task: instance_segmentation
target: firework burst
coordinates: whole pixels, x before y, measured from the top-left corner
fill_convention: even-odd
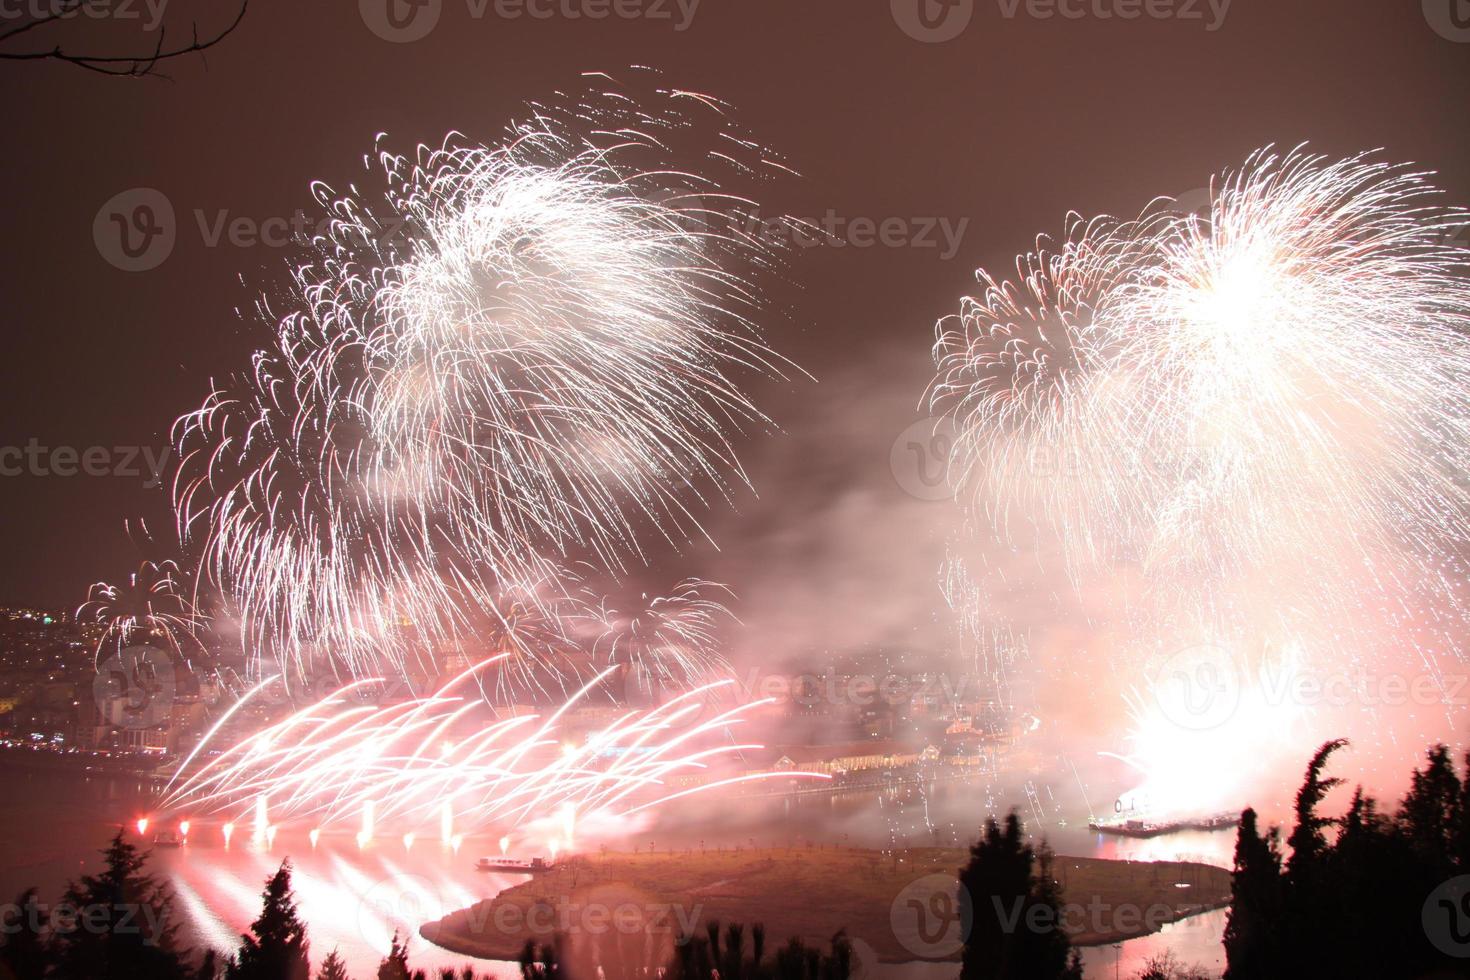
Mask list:
[[[1465,216],[1427,207],[1433,188],[1418,174],[1358,157],[1342,161],[1264,151],[1216,182],[1204,216],[1170,214],[1166,204],[1134,222],[1076,222],[1061,247],[1022,258],[1018,284],[980,275],[987,290],[940,326],[931,401],[960,425],[963,479],[976,513],[1006,528],[1018,513],[1038,517],[1061,542],[1071,569],[1133,562],[1168,593],[1189,592],[1197,614],[1211,593],[1248,580],[1266,595],[1302,575],[1302,563],[1317,555],[1319,576],[1347,553],[1382,579],[1443,581],[1446,553],[1466,538],[1470,491],[1461,477],[1470,440],[1470,397],[1462,380],[1470,366],[1470,282],[1462,274],[1467,258],[1443,233]],[[1407,557],[1414,575],[1394,574],[1393,561]]]
[[[554,580],[568,555],[617,575],[647,532],[678,541],[699,532],[698,512],[746,480],[732,448],[736,435],[766,420],[736,385],[736,374],[778,370],[749,321],[758,305],[754,287],[739,273],[769,264],[763,245],[737,233],[742,200],[720,193],[710,174],[675,171],[662,160],[667,145],[694,128],[680,112],[642,110],[611,93],[556,109],[539,108],[496,149],[454,142],[407,157],[380,153],[377,169],[387,186],[381,203],[318,192],[334,219],[315,260],[295,271],[291,313],[280,319],[273,345],[257,354],[253,373],[221,388],[176,426],[181,464],[174,497],[181,534],[201,549],[204,566],[238,606],[251,652],[274,655],[300,676],[319,650],[353,675],[394,668],[470,637],[485,620],[519,643],[530,617],[519,594],[510,617],[494,615],[520,582]],[[710,162],[758,152],[721,123]],[[663,103],[712,111],[710,100],[663,91]],[[554,608],[570,592],[568,585],[539,591]]]
[[[194,642],[197,619],[193,606],[181,591],[181,572],[174,562],[143,561],[121,586],[98,581],[89,588],[88,599],[78,609],[76,615],[79,622],[96,624],[102,628],[94,654],[100,663],[105,649],[116,653],[131,645],[159,643],[172,653],[181,654],[185,644]]]
[[[1020,258],[1013,281],[978,273],[984,291],[938,325],[930,403],[956,423],[962,494],[972,530],[1047,560],[1056,554],[1076,589],[1118,597],[1104,629],[1116,673],[1143,672],[1125,709],[1133,727],[1126,759],[1146,775],[1142,795],[1170,808],[1236,794],[1241,779],[1265,766],[1269,748],[1311,739],[1310,724],[1378,727],[1373,698],[1351,698],[1351,708],[1304,710],[1282,689],[1344,671],[1426,677],[1444,691],[1446,667],[1459,661],[1466,622],[1465,555],[1470,533],[1470,386],[1470,255],[1453,240],[1468,214],[1437,206],[1427,175],[1359,156],[1343,160],[1267,149],[1211,183],[1209,204],[1200,214],[1177,213],[1166,199],[1132,221],[1070,219],[1064,239]],[[952,565],[942,578],[964,624],[978,598]],[[1231,713],[1205,726],[1186,714],[1221,690],[1230,692]],[[1196,647],[1220,652],[1208,664],[1187,666]],[[1209,793],[1192,773],[1210,773]]]
[[[593,649],[608,663],[623,670],[628,683],[640,690],[680,689],[705,682],[730,667],[718,650],[718,631],[722,622],[733,620],[731,612],[716,596],[731,594],[725,585],[690,578],[678,584],[670,595],[650,598],[645,593],[636,607],[622,612],[602,602],[594,616],[602,629]]]

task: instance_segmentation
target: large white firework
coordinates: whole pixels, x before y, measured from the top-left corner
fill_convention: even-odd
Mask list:
[[[1438,725],[1463,723],[1451,700],[1387,714],[1380,696],[1360,690],[1359,678],[1423,677],[1448,695],[1449,668],[1463,656],[1470,512],[1470,253],[1454,242],[1470,215],[1439,206],[1426,175],[1362,155],[1342,160],[1267,149],[1211,183],[1207,208],[1187,214],[1165,199],[1133,221],[1072,219],[1061,243],[1021,257],[1014,281],[979,272],[984,291],[939,325],[931,404],[956,422],[962,491],[972,530],[1064,569],[1106,622],[1090,624],[1112,675],[1137,679],[1125,713],[1133,728],[1126,759],[1146,775],[1137,795],[1165,808],[1241,804],[1241,780],[1291,756],[1344,731],[1399,723],[1418,745],[1428,716]],[[1298,680],[1351,679],[1349,703],[1303,710],[1292,685]],[[960,604],[977,601],[949,567],[943,580]],[[1067,669],[1086,675],[1100,664],[1088,655],[1067,660]],[[1206,702],[1229,709],[1218,718],[1197,717]]]
[[[409,158],[382,153],[376,162],[387,186],[381,203],[319,191],[334,220],[315,261],[299,268],[272,346],[256,355],[254,374],[222,387],[177,426],[181,466],[174,497],[182,534],[201,548],[203,564],[238,605],[252,652],[279,657],[299,674],[318,650],[353,673],[401,664],[465,639],[518,583],[556,580],[566,562],[583,559],[616,574],[650,533],[679,541],[699,531],[699,512],[745,479],[731,442],[743,429],[766,421],[737,385],[739,375],[776,370],[750,321],[758,300],[745,274],[768,263],[760,244],[739,233],[736,217],[750,203],[721,193],[709,173],[672,170],[668,146],[697,128],[674,106],[713,111],[713,101],[684,92],[661,92],[668,107],[654,113],[615,93],[536,112],[495,149],[452,141]],[[723,120],[701,164],[766,162],[755,144],[732,136]]]
[[[1021,258],[1019,282],[1000,282],[981,272],[986,291],[939,327],[932,402],[958,422],[965,487],[977,514],[1008,529],[1020,513],[1059,537],[1071,569],[1122,562],[1139,564],[1153,582],[1176,594],[1193,591],[1195,598],[1270,570],[1320,573],[1347,557],[1352,574],[1404,582],[1445,578],[1447,558],[1466,538],[1470,493],[1463,476],[1470,442],[1470,278],[1465,277],[1466,254],[1446,232],[1464,223],[1465,215],[1429,207],[1434,190],[1420,174],[1360,157],[1337,161],[1302,154],[1262,151],[1215,183],[1204,215],[1171,214],[1166,203],[1133,222],[1076,222],[1060,247]],[[1393,564],[1407,556],[1415,574],[1396,575]]]

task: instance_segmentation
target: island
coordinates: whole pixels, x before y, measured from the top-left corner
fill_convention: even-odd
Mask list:
[[[768,949],[795,936],[811,946],[824,947],[840,929],[855,943],[866,943],[880,963],[959,958],[956,944],[937,941],[945,916],[954,916],[953,889],[939,896],[946,876],[951,884],[969,852],[958,848],[913,848],[887,851],[827,845],[701,849],[638,853],[612,852],[576,856],[472,906],[421,926],[421,937],[450,951],[487,959],[516,960],[528,941],[550,945],[555,934],[641,936],[643,948],[671,947],[683,937],[703,934],[711,922],[766,925]],[[1064,927],[1075,946],[1109,944],[1154,932],[1166,924],[1230,904],[1230,870],[1194,862],[1132,862],[1056,855],[1049,871],[1062,890]],[[911,936],[897,935],[916,882],[928,889],[920,915],[932,913],[931,936],[917,948]]]

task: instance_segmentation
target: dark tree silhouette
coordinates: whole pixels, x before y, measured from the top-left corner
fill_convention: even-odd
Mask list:
[[[54,966],[50,975],[57,980],[183,980],[188,974],[175,946],[171,896],[166,887],[144,871],[146,857],[127,841],[121,827],[103,853],[106,867],[100,876],[84,876],[67,887],[61,906],[78,912],[65,923],[53,914],[48,954]]]
[[[1316,812],[1326,793],[1342,781],[1321,776],[1327,760],[1344,742],[1327,742],[1311,760],[1296,803],[1296,824],[1288,840],[1293,850],[1283,870],[1276,829],[1260,834],[1254,811],[1243,812],[1236,849],[1232,905],[1225,935],[1226,980],[1284,980],[1318,976],[1344,980],[1466,976],[1462,921],[1442,921],[1439,936],[1428,913],[1463,916],[1463,904],[1452,901],[1435,902],[1436,891],[1470,870],[1466,860],[1466,782],[1470,780],[1470,757],[1464,779],[1456,775],[1445,746],[1430,748],[1425,769],[1414,771],[1411,787],[1396,814],[1386,816],[1359,786],[1342,817],[1323,817]]]
[[[550,946],[527,941],[518,959],[523,980],[711,980],[847,980],[853,969],[852,947],[843,930],[833,936],[828,953],[808,946],[796,936],[776,950],[772,960],[765,959],[766,943],[764,926],[757,924],[751,928],[750,956],[746,956],[745,925],[732,923],[721,935],[721,923],[714,921],[705,924],[705,934],[679,937],[668,963],[645,962],[642,938],[627,948],[621,941],[631,937],[601,936],[594,941],[572,944],[564,934],[556,933]]]
[[[395,930],[391,942],[390,951],[380,963],[377,973],[377,980],[410,980],[407,955],[407,941],[400,942],[399,933]]]
[[[959,871],[959,905],[962,925],[969,924],[968,937],[962,955],[961,980],[1057,980],[1071,976],[1075,958],[1069,957],[1070,943],[1062,926],[1060,889],[1050,874],[1051,854],[1044,844],[1039,854],[1025,841],[1020,820],[1014,812],[1008,815],[1003,829],[994,819],[987,820],[980,840],[972,846],[970,863]]]
[[[140,46],[131,51],[95,48],[76,37],[58,37],[58,32],[65,34],[89,0],[54,0],[49,10],[26,17],[16,24],[0,31],[0,60],[29,61],[55,61],[107,75],[138,77],[152,75],[162,77],[158,69],[160,64],[210,49],[221,42],[237,28],[245,16],[248,0],[239,0],[238,6],[229,3],[234,16],[224,27],[201,37],[198,21],[190,24],[190,38],[186,41],[172,41],[164,25],[158,25],[156,39],[151,46]]]
[[[1448,863],[1455,850],[1459,831],[1458,809],[1460,805],[1462,789],[1446,746],[1438,745],[1429,750],[1426,768],[1412,772],[1410,789],[1401,806],[1399,822],[1403,833],[1410,845],[1424,860],[1438,864]]]
[[[317,975],[317,980],[349,980],[345,964],[335,948],[322,962]]]
[[[291,866],[287,859],[265,883],[262,912],[252,925],[250,933],[243,935],[240,950],[226,971],[226,980],[310,980],[309,945],[304,924],[299,918],[291,885]]]
[[[1211,975],[1201,968],[1186,965],[1180,962],[1171,949],[1150,958],[1141,972],[1133,980],[1211,980]]]
[[[1241,815],[1235,852],[1232,882],[1232,902],[1223,940],[1229,966],[1225,976],[1231,980],[1262,976],[1273,953],[1271,946],[1274,930],[1282,909],[1281,857],[1279,850],[1279,833],[1274,828],[1265,834],[1258,833],[1256,812],[1247,808]]]
[[[223,970],[223,963],[218,953],[212,949],[206,949],[202,955],[201,960],[191,973],[192,980],[219,980]]]
[[[1286,869],[1288,878],[1294,883],[1305,886],[1320,862],[1326,846],[1324,830],[1336,822],[1333,818],[1319,817],[1315,810],[1327,793],[1343,782],[1340,778],[1322,778],[1321,774],[1332,754],[1348,744],[1345,738],[1326,742],[1311,759],[1304,782],[1297,795],[1295,804],[1296,826],[1287,842],[1291,852]]]
[[[47,921],[37,900],[37,890],[32,888],[25,891],[15,902],[13,910],[7,909],[0,924],[0,976],[17,980],[41,980],[46,969],[47,957],[42,936]]]

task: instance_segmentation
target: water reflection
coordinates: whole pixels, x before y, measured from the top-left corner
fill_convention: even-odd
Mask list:
[[[432,971],[462,965],[468,958],[435,948],[417,937],[419,925],[489,897],[522,879],[512,876],[480,873],[472,869],[476,846],[488,853],[494,843],[472,839],[459,851],[438,842],[416,841],[410,849],[400,839],[375,841],[360,849],[352,837],[323,835],[314,849],[306,835],[282,831],[268,850],[255,842],[230,846],[191,843],[183,848],[155,851],[155,866],[173,882],[191,934],[200,942],[227,949],[260,911],[262,884],[285,857],[292,861],[294,888],[303,919],[309,924],[315,960],[336,947],[355,976],[373,976],[395,932],[411,938],[410,965]],[[513,976],[517,970],[501,963],[496,975]],[[495,964],[478,962],[482,973]]]
[[[399,837],[377,839],[360,850],[350,833],[322,835],[314,848],[307,828],[282,827],[269,849],[251,840],[250,827],[240,827],[227,849],[220,826],[196,821],[185,847],[154,849],[153,865],[173,883],[184,922],[180,938],[192,945],[229,949],[258,913],[265,878],[289,855],[296,869],[294,884],[311,937],[314,962],[338,948],[356,978],[372,977],[395,929],[412,936],[410,965],[431,971],[463,965],[467,958],[438,949],[416,937],[419,924],[476,902],[521,879],[473,871],[475,857],[500,852],[494,837],[465,839],[458,853],[425,831],[408,847]],[[970,840],[985,817],[1017,805],[1030,828],[1039,829],[1058,853],[1140,861],[1201,861],[1229,867],[1235,834],[1195,831],[1149,839],[1114,838],[1088,831],[1085,801],[1047,794],[1048,806],[1028,811],[1025,788],[979,780],[836,795],[758,797],[732,802],[691,798],[663,812],[636,836],[613,845],[626,849],[799,845],[805,841],[871,847],[951,845]],[[32,884],[54,899],[69,879],[98,867],[97,853],[118,825],[129,827],[149,810],[149,786],[132,779],[82,778],[79,774],[8,770],[0,774],[14,795],[32,802],[23,815],[14,806],[0,811],[0,900]],[[1090,977],[1131,976],[1151,956],[1169,947],[1182,960],[1220,970],[1225,912],[1220,910],[1168,927],[1163,933],[1085,952]],[[947,980],[955,970],[947,966],[883,969],[880,975]],[[477,961],[477,968],[507,977],[519,975],[513,965]]]

